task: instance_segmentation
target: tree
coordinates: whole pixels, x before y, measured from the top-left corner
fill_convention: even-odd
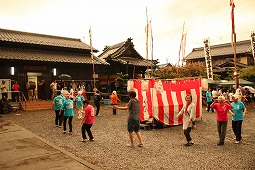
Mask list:
[[[252,66],[245,68],[240,71],[240,78],[244,79],[248,81],[255,82],[255,66]]]
[[[118,90],[117,90],[119,94],[126,94],[127,92],[126,87],[127,89],[128,74],[123,74],[121,71],[120,73],[116,73],[115,86],[116,86]]]
[[[172,79],[177,78],[194,77],[206,77],[206,68],[205,70],[201,63],[188,63],[182,67],[174,65],[173,66],[169,66],[162,68],[159,69],[155,71],[153,76],[162,79]]]

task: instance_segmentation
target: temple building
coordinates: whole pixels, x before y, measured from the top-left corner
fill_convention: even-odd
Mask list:
[[[221,79],[224,79],[227,75],[228,70],[234,68],[234,51],[232,46],[231,43],[227,43],[223,44],[215,45],[210,46],[210,54],[211,56],[213,73],[216,74],[221,75]],[[253,66],[254,64],[254,59],[252,54],[252,50],[251,41],[249,40],[243,40],[245,41],[240,41],[236,43],[236,65],[237,69],[241,69],[246,68],[249,66]],[[186,63],[193,62],[198,62],[202,63],[204,69],[205,67],[206,69],[205,54],[204,47],[199,47],[201,48],[194,48],[191,53],[186,56],[185,59]]]

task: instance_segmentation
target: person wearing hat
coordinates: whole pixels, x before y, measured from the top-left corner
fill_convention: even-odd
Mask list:
[[[72,120],[74,115],[73,106],[74,105],[73,100],[70,99],[70,94],[68,93],[65,94],[66,99],[63,103],[62,108],[64,111],[64,116],[63,129],[64,131],[63,130],[64,135],[66,132],[66,124],[68,118],[69,130],[69,134],[72,134]]]
[[[117,94],[117,92],[115,91],[113,91],[111,97],[110,95],[111,101],[111,105],[116,106],[118,101],[121,102],[118,97]],[[113,106],[113,115],[116,115],[116,110]]]
[[[233,106],[232,111],[234,114],[234,116],[232,116],[232,129],[236,137],[235,142],[237,144],[239,144],[242,138],[241,134],[242,126],[242,121],[243,121],[246,114],[247,109],[242,101],[239,101],[239,97],[236,94],[232,96],[233,103],[232,101],[231,105]]]

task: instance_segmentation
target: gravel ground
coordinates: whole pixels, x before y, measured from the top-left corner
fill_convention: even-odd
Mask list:
[[[101,115],[95,118],[95,122],[92,128],[92,132],[96,142],[81,142],[81,131],[79,125],[79,121],[76,114],[73,121],[73,135],[63,134],[63,129],[54,126],[54,118],[55,114],[53,110],[43,111],[27,112],[19,111],[16,116],[14,113],[4,115],[4,119],[17,124],[33,132],[38,135],[95,165],[102,169],[154,169],[245,169],[255,169],[255,110],[253,109],[248,111],[248,115],[243,123],[243,141],[239,144],[235,144],[233,139],[234,137],[231,127],[231,122],[228,125],[226,141],[224,146],[217,146],[218,138],[216,126],[215,114],[206,112],[204,107],[202,120],[197,122],[197,129],[191,132],[191,135],[195,144],[189,147],[184,146],[185,142],[185,138],[183,134],[182,126],[178,126],[162,128],[157,128],[153,130],[141,130],[142,135],[144,142],[144,148],[136,147],[131,149],[125,145],[129,143],[129,141],[126,125],[127,111],[117,110],[117,115],[112,115],[112,110],[110,105],[102,105],[101,110]],[[123,106],[127,103],[121,103]]]

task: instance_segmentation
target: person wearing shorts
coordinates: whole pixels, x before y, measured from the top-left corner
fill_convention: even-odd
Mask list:
[[[134,133],[135,133],[139,141],[138,147],[143,147],[142,136],[141,138],[140,127],[140,102],[136,97],[136,92],[134,91],[130,91],[128,94],[128,95],[130,99],[126,106],[125,107],[113,106],[114,109],[124,110],[128,110],[129,112],[128,120],[128,124],[127,126],[130,140],[130,144],[129,144],[126,146],[135,147],[134,140]]]

